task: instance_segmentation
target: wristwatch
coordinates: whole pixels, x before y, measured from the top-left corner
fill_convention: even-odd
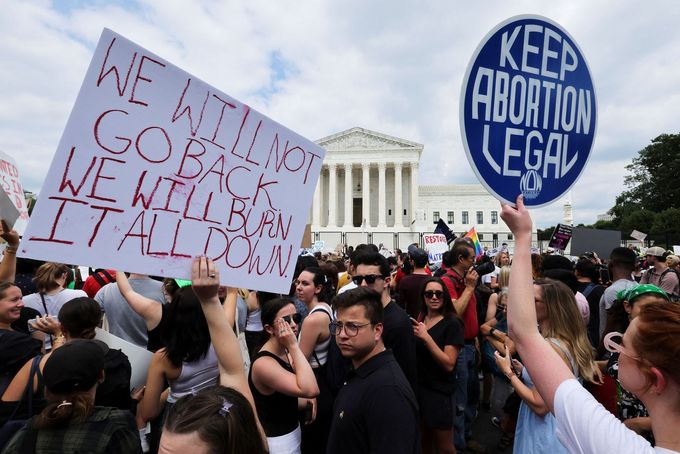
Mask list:
[[[493,336],[495,331],[496,331],[495,327],[491,327],[490,332],[489,330],[489,335]]]

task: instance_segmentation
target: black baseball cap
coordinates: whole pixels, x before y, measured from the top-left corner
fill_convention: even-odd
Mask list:
[[[57,394],[89,390],[97,382],[104,367],[104,356],[109,347],[99,340],[75,339],[54,350],[46,362],[43,371],[43,376],[46,388],[51,392]]]

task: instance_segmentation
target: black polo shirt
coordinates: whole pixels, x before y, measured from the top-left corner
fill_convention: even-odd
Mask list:
[[[368,360],[357,369],[349,372],[345,383],[335,400],[326,454],[371,453],[379,453],[392,454],[421,452],[418,407],[414,393],[390,350],[386,350]]]

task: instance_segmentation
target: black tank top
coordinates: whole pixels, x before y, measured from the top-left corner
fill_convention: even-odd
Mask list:
[[[252,379],[252,372],[254,364],[260,357],[267,356],[274,358],[282,368],[294,374],[294,371],[291,365],[282,360],[277,356],[267,351],[260,351],[255,356],[252,362],[248,379],[250,388],[255,402],[258,415],[264,430],[267,437],[275,437],[284,435],[293,431],[297,428],[298,424],[297,414],[298,410],[298,398],[294,396],[289,396],[279,392],[275,392],[270,395],[264,395],[259,392],[255,386]]]

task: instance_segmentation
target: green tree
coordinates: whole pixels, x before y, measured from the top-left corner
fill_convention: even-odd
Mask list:
[[[631,174],[625,181],[626,186],[630,188],[617,197],[615,206],[609,212],[623,220],[628,212],[637,207],[659,213],[669,208],[677,208],[680,195],[680,187],[677,183],[677,178],[680,173],[680,134],[663,134],[652,140],[651,144],[640,150],[638,155],[626,168]]]
[[[615,221],[606,221],[600,220],[596,222],[592,226],[588,226],[591,228],[605,230],[618,230],[619,226],[618,225]]]
[[[658,244],[660,242],[666,245],[666,248],[670,248],[674,244],[680,244],[680,216],[680,208],[670,208],[658,213],[655,217],[654,222],[649,232]]]
[[[542,229],[537,229],[537,239],[540,241],[549,241],[551,238],[554,231],[556,227],[548,227],[550,228]]]
[[[633,230],[637,230],[649,234],[655,221],[656,213],[646,209],[635,209],[624,214],[619,223],[620,230],[626,235],[629,235]]]

